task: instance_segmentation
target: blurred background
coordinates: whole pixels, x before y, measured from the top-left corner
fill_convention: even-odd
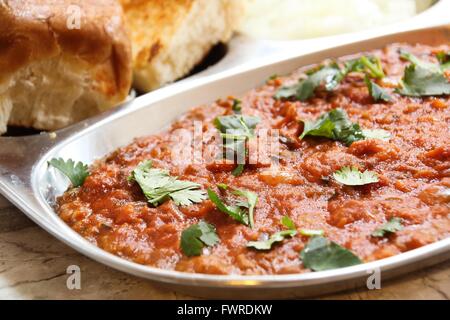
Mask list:
[[[243,18],[238,29],[240,33],[255,38],[277,40],[288,40],[312,38],[356,31],[400,21],[411,17],[430,7],[436,1],[432,0],[243,0],[245,8]]]

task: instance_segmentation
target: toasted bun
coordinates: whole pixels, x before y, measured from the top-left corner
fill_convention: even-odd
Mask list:
[[[32,127],[39,129],[54,130],[83,119],[113,106],[125,99],[130,89],[131,77],[131,51],[129,40],[123,25],[123,14],[120,5],[114,0],[10,0],[0,2],[0,132],[4,132],[7,122],[12,125]]]
[[[149,91],[180,78],[186,75],[208,52],[216,43],[229,40],[237,23],[239,15],[240,1],[236,0],[121,0],[132,41],[134,81],[134,86],[141,91]]]

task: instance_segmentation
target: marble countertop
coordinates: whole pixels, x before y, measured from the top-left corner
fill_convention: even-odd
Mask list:
[[[193,298],[162,288],[151,282],[112,269],[83,256],[51,236],[36,225],[0,195],[0,299],[189,299]],[[450,299],[450,260],[436,266],[410,274],[406,276],[385,282],[380,290],[372,290],[362,289],[321,297],[327,299]],[[69,290],[66,285],[69,276],[66,271],[69,265],[76,265],[80,267],[81,281],[81,289]]]

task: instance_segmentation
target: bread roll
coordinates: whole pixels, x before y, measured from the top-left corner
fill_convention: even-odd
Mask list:
[[[240,0],[120,0],[124,10],[127,23],[131,36],[133,56],[134,85],[138,90],[146,92],[183,77],[207,54],[212,47],[220,41],[224,42],[229,40],[237,24],[240,13]]]
[[[131,46],[123,24],[123,13],[119,3],[115,0],[0,0],[0,132],[5,132],[7,124],[47,130],[58,129],[112,107],[125,99],[129,91],[131,82]]]

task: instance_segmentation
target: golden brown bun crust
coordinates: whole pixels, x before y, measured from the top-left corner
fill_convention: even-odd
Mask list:
[[[130,28],[130,34],[134,43],[141,43],[141,41],[149,39],[154,41],[151,43],[147,43],[133,52],[134,62],[137,66],[142,66],[149,62],[159,53],[162,48],[167,46],[166,41],[170,41],[170,37],[179,27],[186,14],[190,11],[195,0],[119,0],[128,19],[128,23]]]
[[[37,61],[62,56],[72,59],[77,63],[86,63],[95,69],[95,89],[103,94],[111,101],[119,102],[127,96],[131,83],[131,51],[129,39],[123,25],[123,16],[121,6],[114,0],[0,0],[0,82],[10,77],[21,68]],[[71,14],[67,8],[72,5],[78,6],[81,10],[80,28],[68,29],[68,20]]]
[[[132,43],[134,76],[134,86],[141,91],[150,91],[184,76],[199,62],[217,42],[226,42],[230,39],[239,19],[241,5],[239,0],[119,0],[123,7]]]

